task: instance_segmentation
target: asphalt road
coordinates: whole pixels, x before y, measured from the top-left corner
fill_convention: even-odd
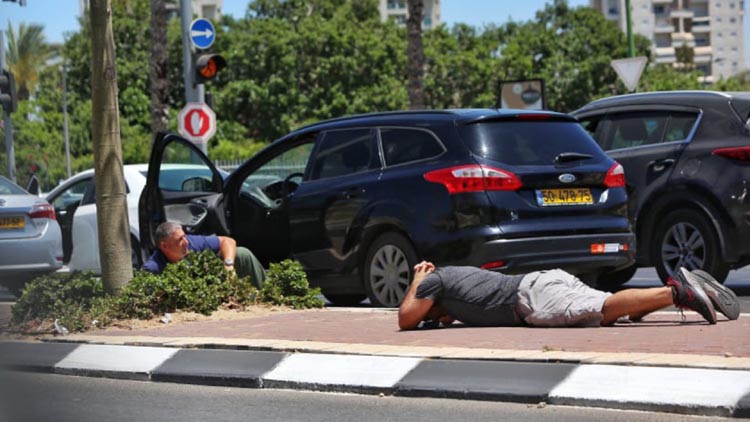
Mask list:
[[[460,400],[366,396],[358,395],[214,387],[40,374],[7,372],[0,374],[0,421],[41,421],[52,420],[60,422],[116,421],[242,421],[261,420],[265,422],[310,421],[427,421],[490,421],[507,420],[573,422],[643,422],[708,421],[707,417],[561,406],[552,406]],[[730,421],[735,419],[710,417],[710,421]]]

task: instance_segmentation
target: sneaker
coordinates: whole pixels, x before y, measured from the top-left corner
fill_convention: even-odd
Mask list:
[[[706,272],[699,269],[690,271],[697,279],[711,301],[716,310],[722,313],[730,320],[735,320],[739,318],[740,312],[740,306],[736,294],[730,289],[719,283],[716,279]]]
[[[672,287],[675,306],[692,310],[698,313],[711,324],[717,324],[715,309],[706,293],[702,288],[700,283],[695,276],[682,266],[667,282],[668,286]]]

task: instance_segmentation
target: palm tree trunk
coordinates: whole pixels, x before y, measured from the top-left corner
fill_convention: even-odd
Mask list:
[[[166,131],[168,120],[168,85],[167,70],[168,62],[167,39],[167,16],[164,0],[151,0],[151,50],[150,69],[151,91],[151,124],[152,136],[161,131]]]
[[[407,38],[408,40],[407,57],[408,92],[410,107],[412,109],[421,109],[425,108],[423,81],[424,73],[424,58],[422,40],[422,25],[424,5],[422,0],[408,0]]]
[[[92,132],[95,167],[95,184],[96,194],[99,250],[104,287],[109,292],[115,294],[132,279],[131,250],[126,198],[126,190],[123,173],[122,151],[119,124],[116,65],[110,0],[90,0],[90,7],[92,42]]]

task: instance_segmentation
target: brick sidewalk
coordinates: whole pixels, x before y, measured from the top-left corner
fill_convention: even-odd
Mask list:
[[[592,328],[557,328],[553,329],[518,327],[465,327],[457,324],[449,328],[400,332],[397,327],[396,313],[391,311],[349,310],[333,310],[292,312],[237,320],[185,323],[149,329],[94,332],[86,333],[92,335],[170,338],[276,339],[280,340],[403,346],[450,347],[527,350],[559,350],[573,352],[659,353],[668,354],[706,355],[728,357],[750,357],[750,316],[744,314],[736,321],[728,321],[721,317],[717,325],[708,325],[696,314],[687,311],[685,323],[677,311],[650,315],[641,323],[619,324],[614,327]]]

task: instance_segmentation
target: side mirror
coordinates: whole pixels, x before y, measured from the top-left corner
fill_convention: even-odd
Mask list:
[[[198,176],[196,177],[192,177],[184,180],[181,186],[181,190],[184,192],[211,192],[211,181],[203,177]]]

